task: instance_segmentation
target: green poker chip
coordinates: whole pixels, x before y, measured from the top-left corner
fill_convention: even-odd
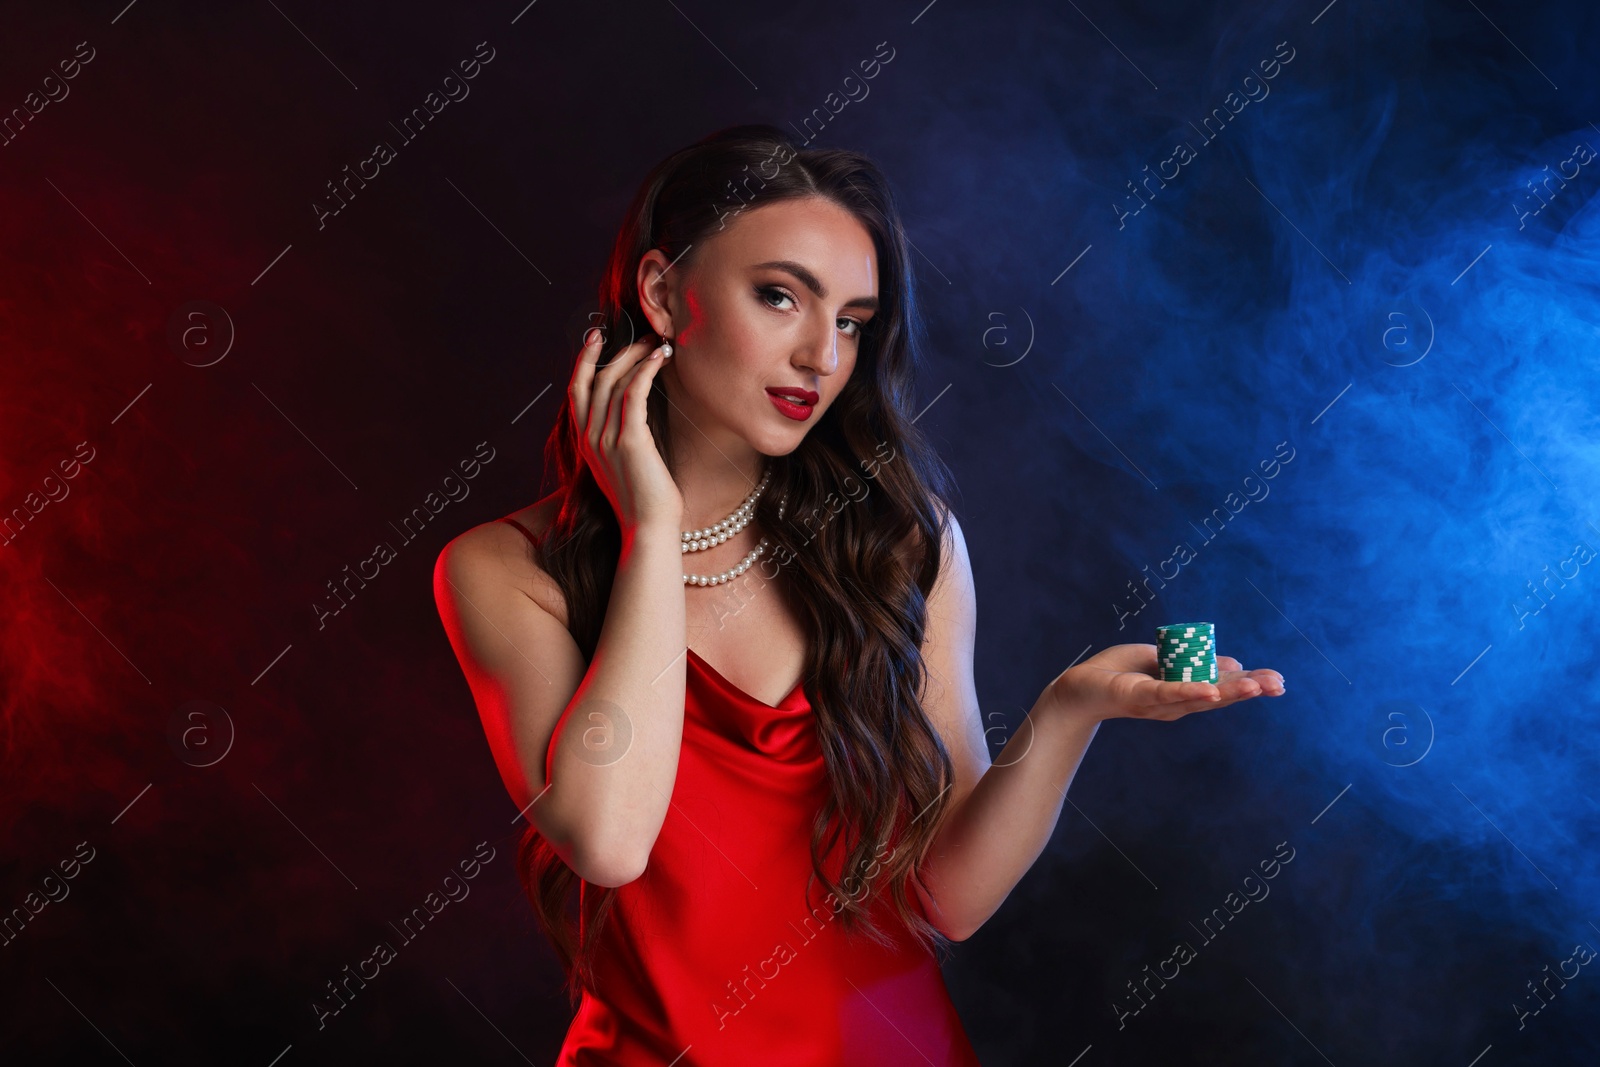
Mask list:
[[[1157,627],[1156,638],[1159,680],[1169,682],[1217,682],[1219,673],[1215,655],[1215,625],[1207,622],[1164,625]]]

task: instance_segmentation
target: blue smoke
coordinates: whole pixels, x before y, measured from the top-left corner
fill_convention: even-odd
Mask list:
[[[951,113],[929,133],[945,150],[912,181],[913,237],[936,268],[921,272],[937,349],[928,396],[956,381],[931,422],[965,489],[964,521],[984,604],[977,669],[986,709],[1027,709],[1038,687],[1088,645],[1152,641],[1158,623],[1213,620],[1222,653],[1284,672],[1289,694],[1167,724],[1108,723],[1084,762],[1048,855],[982,935],[1039,958],[1039,920],[1072,899],[1053,961],[1037,960],[1000,999],[956,970],[964,1007],[1017,1020],[983,1039],[1010,1054],[1150,1056],[1163,1026],[1217,1035],[1213,1046],[1268,1061],[1353,1062],[1470,1062],[1493,1043],[1487,1062],[1593,1062],[1598,979],[1585,972],[1562,989],[1546,980],[1583,940],[1600,948],[1595,674],[1600,582],[1600,263],[1600,103],[1587,46],[1600,38],[1593,9],[1430,4],[1399,11],[1346,1],[1325,7],[1054,12],[1000,64],[1002,29],[940,7],[942,43],[904,43],[898,75],[922,89],[955,42],[1018,79],[942,90]],[[1212,948],[1192,928],[1285,839],[1299,856]],[[1112,1004],[1185,937],[1200,957],[1120,1031]],[[887,143],[900,116],[866,105],[858,118]],[[965,232],[934,213],[973,195]],[[878,150],[892,173],[914,165]]]

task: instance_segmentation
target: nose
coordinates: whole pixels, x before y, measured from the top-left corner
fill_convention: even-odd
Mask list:
[[[819,332],[819,336],[808,336],[800,346],[792,361],[798,366],[819,375],[831,375],[837,371],[839,362],[838,351],[838,333],[830,321],[825,332]]]

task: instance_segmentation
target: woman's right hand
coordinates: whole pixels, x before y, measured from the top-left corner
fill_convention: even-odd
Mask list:
[[[681,529],[683,500],[646,424],[646,401],[654,379],[665,362],[659,343],[638,340],[620,350],[604,367],[597,366],[603,347],[603,331],[592,327],[581,350],[569,386],[569,398],[575,420],[580,449],[601,490],[610,501],[625,532],[653,522]]]

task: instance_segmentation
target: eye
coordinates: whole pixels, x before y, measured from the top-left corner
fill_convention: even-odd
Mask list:
[[[781,300],[788,300],[792,302],[794,298],[785,290],[776,286],[757,286],[755,291],[758,297],[764,301],[769,297],[775,297]],[[768,307],[778,310],[775,306],[769,303]]]
[[[769,298],[793,303],[795,299],[788,291],[778,286],[756,286],[755,291],[758,299],[762,300],[764,305],[775,310],[786,310],[773,303],[769,302]],[[836,320],[837,323],[850,323],[854,329],[846,329],[846,336],[858,340],[867,324],[861,320],[845,316]]]

